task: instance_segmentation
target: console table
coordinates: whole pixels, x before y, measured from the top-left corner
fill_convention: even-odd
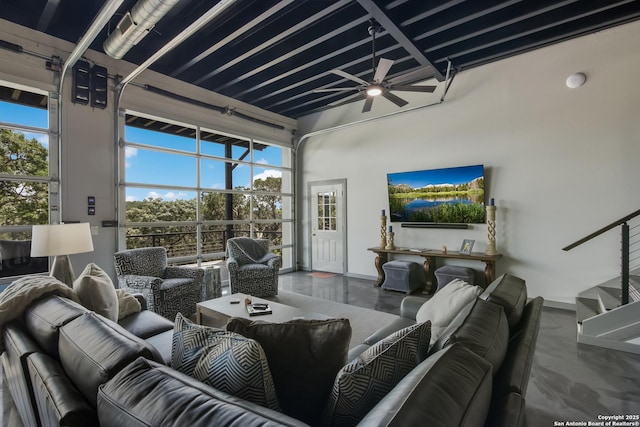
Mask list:
[[[462,254],[458,251],[448,251],[445,253],[439,250],[421,249],[405,248],[387,249],[379,247],[368,248],[368,250],[376,253],[375,265],[378,273],[378,277],[375,285],[380,287],[383,283],[385,278],[384,271],[382,267],[389,259],[389,254],[410,255],[424,257],[424,268],[427,279],[427,287],[426,292],[431,293],[435,288],[432,274],[431,267],[435,265],[437,258],[463,259],[484,262],[485,266],[484,274],[485,278],[485,286],[494,281],[495,277],[495,262],[503,256],[501,254],[489,255],[479,252],[472,252],[470,255]]]

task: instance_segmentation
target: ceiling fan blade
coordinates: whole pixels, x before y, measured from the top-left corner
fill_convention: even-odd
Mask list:
[[[400,91],[415,92],[422,92],[433,93],[436,88],[436,86],[431,85],[427,86],[409,85],[392,85],[394,86],[390,86],[390,90]]]
[[[374,75],[373,80],[378,83],[382,83],[382,82],[390,70],[395,61],[383,58],[380,58]]]
[[[429,66],[422,66],[411,71],[406,72],[394,77],[389,79],[387,82],[389,85],[411,83],[419,81],[423,81],[434,77],[433,67]]]
[[[386,91],[381,95],[383,96],[387,99],[395,104],[400,107],[402,107],[408,104],[408,102],[390,92]]]
[[[342,87],[340,88],[333,88],[317,89],[313,90],[314,93],[331,92],[339,92],[346,91],[359,90],[359,88],[357,87]]]
[[[358,77],[338,69],[334,69],[330,71],[335,74],[348,79],[356,82],[363,85],[368,85],[369,83],[362,79]]]
[[[367,96],[362,111],[362,113],[369,112],[371,109],[373,103],[374,97],[370,96]]]

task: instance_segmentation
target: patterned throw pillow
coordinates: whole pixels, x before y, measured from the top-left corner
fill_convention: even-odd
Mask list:
[[[275,410],[280,411],[273,381],[264,351],[257,341],[243,337],[242,335],[215,328],[197,325],[191,322],[178,313],[175,321],[172,348],[172,368],[191,376],[217,389],[259,405]]]
[[[355,360],[341,369],[336,378],[325,416],[326,424],[334,426],[354,426],[412,370],[427,357],[429,346],[431,325],[428,321],[423,323],[410,326],[394,333],[375,344],[364,352]]]

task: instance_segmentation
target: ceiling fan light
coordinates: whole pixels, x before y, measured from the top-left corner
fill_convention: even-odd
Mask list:
[[[381,86],[376,84],[374,84],[367,87],[366,92],[368,96],[377,96],[381,94],[382,94],[383,91]]]

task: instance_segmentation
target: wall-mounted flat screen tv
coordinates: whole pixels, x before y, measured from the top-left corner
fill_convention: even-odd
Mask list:
[[[454,224],[477,224],[485,222],[484,190],[484,169],[482,164],[469,166],[395,173],[387,174],[389,204],[390,208],[390,221],[395,222],[412,222]]]

